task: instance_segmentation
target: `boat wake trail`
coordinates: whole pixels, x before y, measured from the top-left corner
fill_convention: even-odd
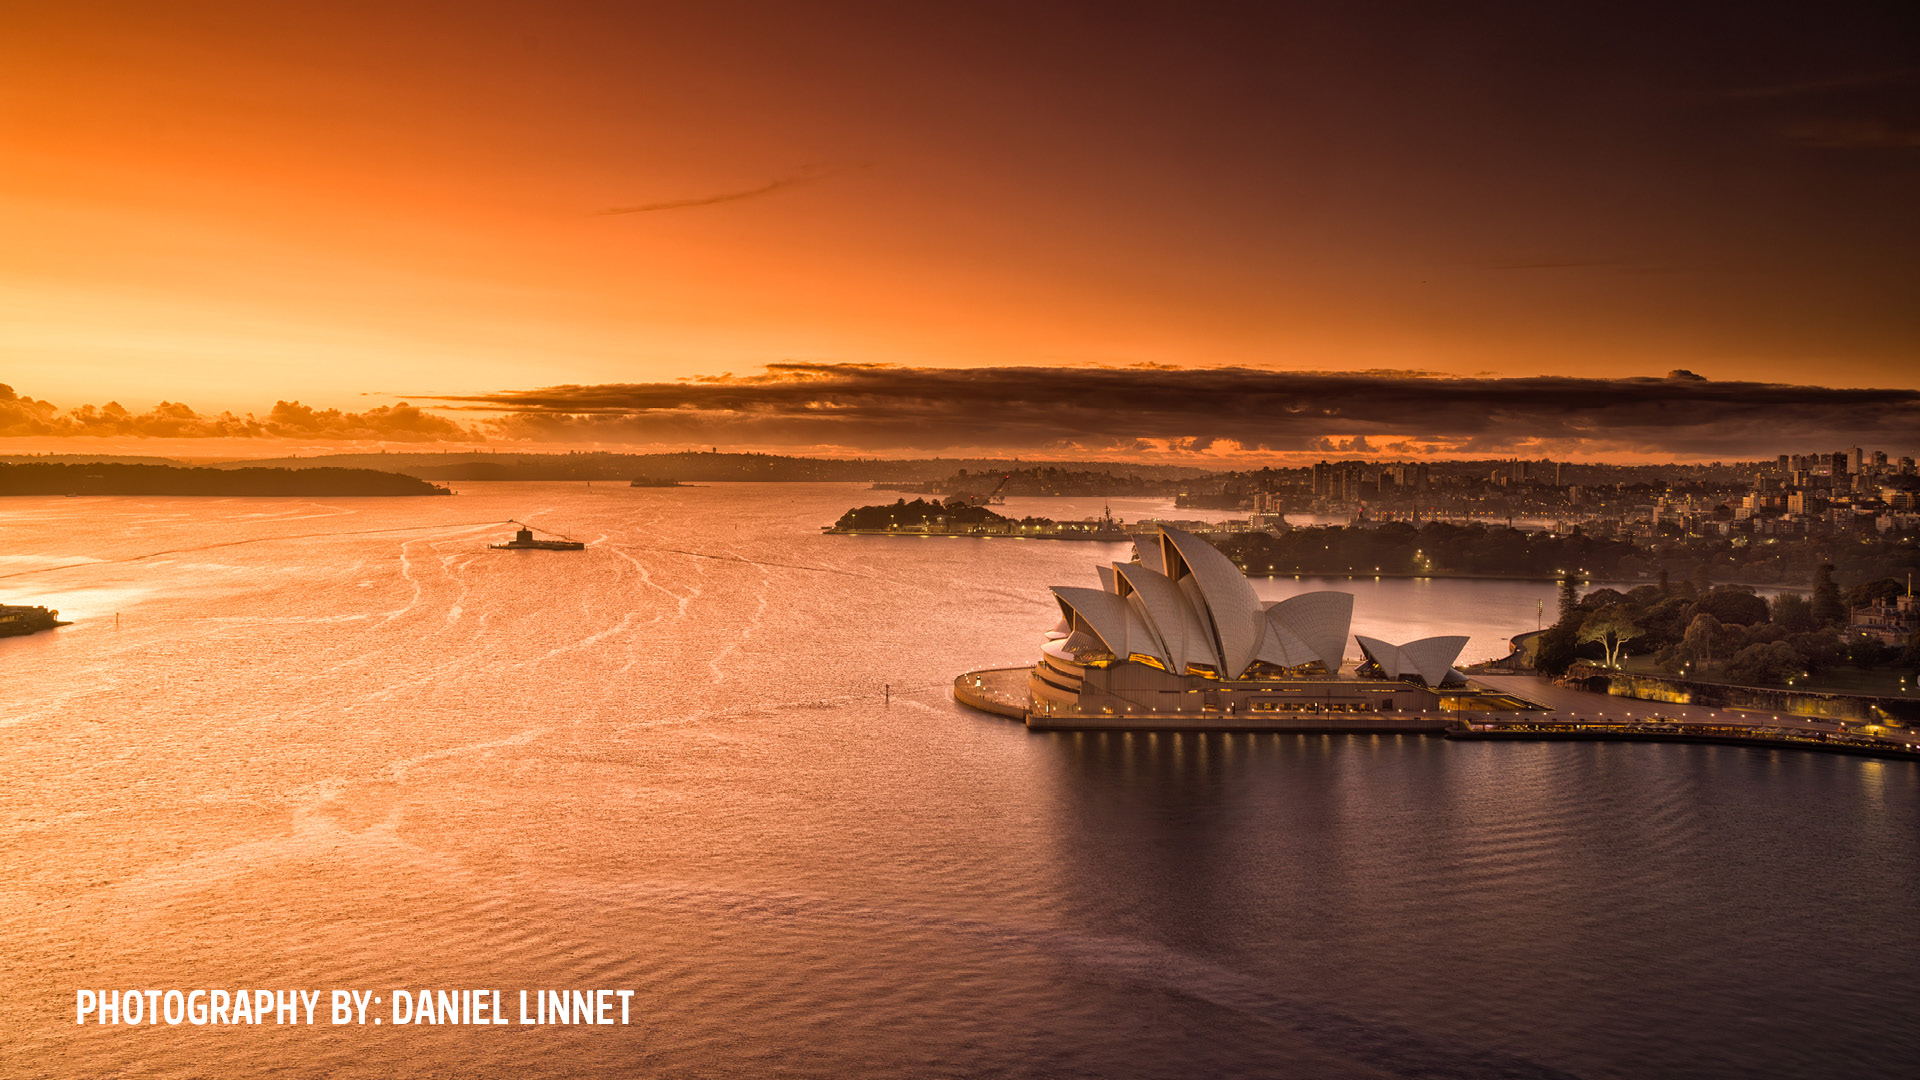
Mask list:
[[[326,537],[366,535],[408,532],[439,529],[469,529],[499,525],[497,521],[488,522],[448,523],[375,529],[319,532],[258,537],[185,547],[165,549],[136,555],[105,559],[85,559],[4,574],[0,574],[0,580],[83,566],[113,565],[143,561],[167,555],[190,553],[262,543]]]

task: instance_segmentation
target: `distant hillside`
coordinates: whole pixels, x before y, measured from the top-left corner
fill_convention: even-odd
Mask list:
[[[976,472],[1024,468],[1016,459],[831,459],[743,453],[693,452],[634,454],[603,452],[542,453],[461,453],[367,453],[262,460],[240,463],[253,466],[308,467],[323,464],[391,471],[432,480],[595,480],[628,481],[641,476],[671,476],[683,482],[772,481],[897,482],[941,479],[964,469]],[[1205,470],[1183,466],[1120,466],[1091,462],[1053,463],[1061,469],[1123,469],[1145,476],[1194,476]]]
[[[117,495],[294,496],[317,497],[448,495],[449,490],[413,477],[375,470],[332,468],[287,469],[254,467],[233,469],[187,468],[155,465],[30,463],[26,464],[0,464],[0,495]]]
[[[25,455],[0,455],[0,464],[22,464],[43,463],[52,464],[97,463],[169,465],[185,466],[187,462],[175,458],[148,456],[69,454],[29,454]]]

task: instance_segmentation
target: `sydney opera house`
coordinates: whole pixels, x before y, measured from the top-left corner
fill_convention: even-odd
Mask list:
[[[1468,638],[1437,636],[1398,646],[1369,637],[1355,638],[1363,659],[1351,670],[1343,670],[1353,611],[1353,595],[1334,591],[1310,592],[1277,602],[1261,602],[1244,574],[1221,552],[1192,534],[1169,528],[1137,540],[1138,561],[1098,567],[1101,588],[1054,586],[1062,618],[1046,636],[1041,656],[1026,678],[1023,712],[1030,727],[1041,728],[1428,730],[1440,726],[1445,694],[1466,681],[1452,666]]]

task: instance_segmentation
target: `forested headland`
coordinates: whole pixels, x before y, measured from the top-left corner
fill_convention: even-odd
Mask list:
[[[431,496],[452,494],[447,488],[402,474],[365,469],[325,468],[300,469],[262,468],[215,469],[143,464],[90,463],[86,464],[26,463],[0,465],[0,496],[51,495],[103,495],[273,497]]]

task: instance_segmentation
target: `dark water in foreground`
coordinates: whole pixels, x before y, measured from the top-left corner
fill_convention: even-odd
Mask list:
[[[0,646],[0,957],[0,1074],[10,1076],[914,1076],[1687,1077],[1912,1076],[1920,1050],[1920,766],[1729,747],[1454,744],[1408,737],[1038,735],[951,704],[947,681],[959,669],[1025,661],[1053,617],[1043,587],[1090,582],[1095,545],[821,537],[814,529],[866,494],[848,486],[737,486],[678,491],[471,483],[447,501],[9,499],[1,530],[0,602],[53,602],[76,624]],[[519,988],[633,988],[631,1027],[328,1027],[233,1027],[75,1027],[75,988],[499,988],[510,1009]],[[1535,585],[1368,582],[1355,626],[1473,631],[1477,642],[1532,627]],[[487,552],[509,515],[595,542],[581,554]]]

